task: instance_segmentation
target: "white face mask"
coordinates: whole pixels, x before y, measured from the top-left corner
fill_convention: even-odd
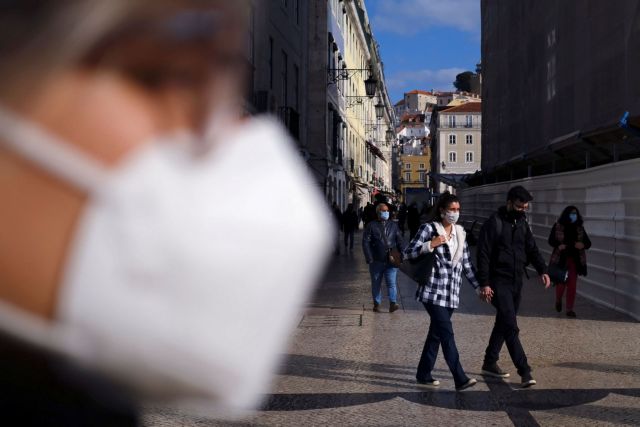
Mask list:
[[[459,218],[459,212],[454,212],[446,211],[445,214],[445,219],[451,224],[456,224]]]
[[[55,322],[49,324],[1,302],[0,324],[10,323],[24,338],[51,347],[109,373],[137,391],[143,398],[155,397],[191,410],[235,410],[255,407],[268,388],[271,377],[303,306],[331,249],[332,225],[324,203],[288,136],[278,125],[266,119],[253,120],[230,135],[213,153],[202,158],[192,158],[187,145],[168,141],[151,143],[128,157],[115,170],[104,169],[78,150],[36,127],[0,109],[0,142],[65,181],[91,194],[73,237],[60,289]],[[279,211],[279,215],[258,215],[258,211]],[[233,206],[232,213],[222,206]]]

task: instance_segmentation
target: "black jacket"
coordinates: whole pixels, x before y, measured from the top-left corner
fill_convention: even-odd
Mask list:
[[[347,232],[355,230],[358,228],[359,221],[357,213],[353,210],[347,210],[342,214],[343,226],[343,231]]]
[[[521,286],[525,265],[531,263],[539,274],[547,273],[547,266],[536,245],[535,239],[525,218],[515,219],[507,212],[506,207],[502,207],[485,222],[481,229],[477,249],[477,278],[481,285],[489,285],[493,287],[500,285],[514,285]],[[498,236],[498,228],[501,228],[501,232]],[[499,220],[502,226],[497,225]]]
[[[388,258],[387,254],[389,249],[394,247],[402,253],[406,246],[397,223],[390,221],[380,221],[376,220],[368,223],[364,230],[362,243],[365,257],[367,263],[374,261],[387,262]],[[386,234],[386,241],[382,231]],[[387,248],[387,241],[390,248]]]

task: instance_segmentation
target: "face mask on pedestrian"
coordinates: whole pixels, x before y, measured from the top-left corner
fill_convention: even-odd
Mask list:
[[[444,218],[451,224],[456,224],[459,218],[459,212],[444,211]]]
[[[578,215],[575,213],[571,213],[569,214],[569,218],[571,222],[572,223],[576,223],[578,218]]]
[[[198,142],[191,136],[185,144],[184,135],[154,141],[130,155],[114,169],[107,169],[82,151],[26,120],[0,107],[0,143],[50,174],[89,195],[66,255],[54,321],[46,322],[0,300],[0,326],[10,328],[28,341],[62,353],[111,375],[144,398],[161,398],[164,403],[200,413],[251,408],[260,403],[293,327],[329,252],[332,228],[323,202],[287,134],[276,123],[266,119],[250,120],[225,136],[225,142],[206,155],[194,157],[190,146]],[[276,296],[279,309],[265,313],[263,304]],[[237,207],[231,216],[220,207],[222,203]],[[255,215],[256,210],[279,211],[277,215]]]
[[[379,214],[380,219],[384,221],[390,220],[389,219],[390,215],[389,211],[380,211]]]

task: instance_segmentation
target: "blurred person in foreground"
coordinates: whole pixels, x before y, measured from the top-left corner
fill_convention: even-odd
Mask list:
[[[239,120],[245,61],[242,57],[246,27],[246,2],[214,0],[31,0],[0,2],[0,300],[0,410],[4,421],[16,418],[16,425],[137,425],[139,404],[150,402],[204,415],[235,416],[259,405],[302,306],[331,249],[329,214],[284,130],[268,119]],[[277,294],[280,308],[265,315],[264,304]],[[255,217],[251,205],[275,214]],[[220,202],[240,207],[230,216]],[[238,174],[247,161],[256,166]],[[271,195],[262,188],[279,189]]]

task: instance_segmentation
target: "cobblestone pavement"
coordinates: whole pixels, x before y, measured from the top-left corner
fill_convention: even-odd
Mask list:
[[[436,391],[417,388],[413,378],[428,327],[428,316],[421,305],[413,300],[414,284],[402,274],[398,275],[402,309],[392,313],[372,313],[368,270],[358,244],[355,250],[335,257],[326,277],[301,320],[271,395],[266,397],[264,408],[252,417],[234,422],[188,417],[165,409],[149,408],[145,417],[147,426],[315,426],[492,425],[588,426],[640,425],[640,323],[630,318],[577,297],[576,320],[555,312],[553,289],[545,290],[535,277],[526,283],[519,321],[522,341],[538,385],[529,389],[519,389],[517,375],[505,347],[501,356],[500,366],[512,376],[505,381],[481,377],[480,370],[483,356],[493,322],[494,308],[479,301],[468,284],[464,284],[460,308],[454,313],[453,322],[462,364],[469,375],[480,380],[477,386],[463,392],[455,392],[452,378],[440,353],[433,375],[442,382]]]

